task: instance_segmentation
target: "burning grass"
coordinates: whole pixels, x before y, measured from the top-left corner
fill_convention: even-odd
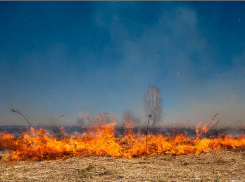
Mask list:
[[[106,123],[106,119],[100,114],[93,126],[88,128],[82,133],[76,132],[68,135],[62,126],[57,134],[51,133],[47,130],[41,128],[35,129],[31,126],[30,130],[22,132],[21,136],[11,134],[4,131],[0,133],[0,151],[2,151],[0,165],[0,180],[7,181],[116,181],[218,181],[243,180],[245,176],[245,135],[233,136],[221,134],[208,135],[210,123],[203,126],[197,124],[195,136],[189,136],[184,133],[169,135],[151,132],[147,129],[146,133],[139,130],[135,132],[129,120],[125,120],[123,125],[119,131],[115,130],[115,122],[111,123]]]
[[[32,127],[27,131],[23,131],[21,136],[14,135],[5,131],[0,133],[0,154],[2,160],[0,162],[0,180],[5,181],[220,181],[245,180],[245,135],[233,136],[215,133],[215,135],[207,135],[209,131],[210,123],[203,126],[197,124],[196,131],[196,135],[191,137],[182,133],[178,134],[168,135],[148,131],[148,125],[145,133],[140,130],[135,132],[129,120],[125,120],[119,132],[115,130],[115,122],[111,123],[107,123],[107,118],[101,115],[93,122],[93,126],[84,131],[82,134],[77,132],[69,134],[61,127],[58,133],[51,133],[47,130],[41,128],[35,129],[18,109],[13,107],[11,111],[22,115]],[[112,118],[111,121],[116,120]],[[218,112],[213,119],[217,116]]]
[[[245,136],[242,135],[234,137],[222,134],[215,136],[203,137],[203,134],[207,133],[208,129],[206,124],[203,128],[199,124],[196,129],[197,136],[193,137],[189,137],[184,134],[180,134],[171,136],[167,136],[162,134],[156,134],[149,132],[145,135],[140,130],[136,133],[134,132],[129,120],[125,120],[125,128],[116,136],[116,132],[114,128],[115,123],[107,123],[95,124],[82,134],[76,133],[69,135],[65,133],[64,128],[60,128],[59,135],[55,136],[50,134],[48,131],[41,128],[37,130],[31,127],[30,131],[22,132],[22,136],[17,136],[4,132],[0,133],[0,145],[6,155],[1,158],[5,161],[38,160],[66,159],[70,157],[86,155],[87,156],[106,156],[128,158],[139,158],[148,156],[163,155],[185,155],[190,154],[199,155],[205,152],[212,150],[231,149],[241,147],[245,147]]]

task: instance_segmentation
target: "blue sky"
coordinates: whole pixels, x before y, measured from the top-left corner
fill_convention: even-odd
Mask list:
[[[218,112],[222,125],[235,125],[239,122],[245,124],[245,104],[245,83],[245,2],[239,2],[0,2],[0,124],[26,124],[22,117],[9,111],[11,103],[22,112],[34,124],[75,124],[80,112],[95,114],[101,112],[111,112],[119,117],[125,109],[129,109],[144,121],[143,96],[148,86],[154,84],[161,89],[163,98],[164,118],[163,124],[172,123],[184,124],[188,123],[208,122]],[[67,114],[62,118],[58,117],[63,114]]]

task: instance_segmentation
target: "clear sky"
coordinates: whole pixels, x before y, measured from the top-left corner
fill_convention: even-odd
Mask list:
[[[102,112],[111,112],[119,117],[125,109],[130,110],[145,122],[143,104],[143,96],[148,86],[154,84],[162,90],[164,114],[163,123],[176,123],[183,124],[188,123],[209,122],[214,115],[219,112],[220,124],[236,125],[240,122],[245,125],[245,2],[0,2],[0,124],[27,124],[21,116],[10,112],[9,108],[11,104],[18,109],[34,124],[75,124],[80,112],[94,114]],[[60,118],[62,114],[66,115]]]

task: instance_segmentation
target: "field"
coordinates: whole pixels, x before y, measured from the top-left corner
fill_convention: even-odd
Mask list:
[[[2,160],[0,160],[0,181],[131,181],[220,181],[245,181],[245,139],[243,130],[233,130],[234,137],[227,135],[231,135],[231,131],[221,129],[217,135],[212,129],[206,131],[208,125],[202,126],[198,125],[196,129],[168,130],[163,129],[158,131],[152,129],[139,132],[135,128],[129,127],[115,129],[113,124],[108,123],[101,125],[95,125],[81,132],[82,136],[77,132],[73,128],[73,132],[67,133],[64,128],[50,131],[51,136],[47,130],[31,128],[21,132],[13,135],[8,133],[15,133],[4,129],[0,138],[1,154]],[[11,151],[12,154],[6,157],[4,151]]]
[[[129,159],[95,156],[87,156],[73,157],[62,160],[38,161],[19,161],[15,163],[0,161],[0,180],[3,181],[233,181],[245,181],[245,151],[244,147],[239,149],[222,150],[210,151],[199,156],[191,155],[169,155],[155,156],[143,158],[135,158]]]

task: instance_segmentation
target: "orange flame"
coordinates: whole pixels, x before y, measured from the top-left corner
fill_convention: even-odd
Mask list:
[[[26,132],[22,132],[23,136],[19,137],[13,135],[5,132],[0,132],[0,146],[9,152],[1,159],[6,161],[10,160],[14,162],[21,160],[39,160],[62,159],[73,156],[90,155],[96,155],[100,156],[107,155],[113,157],[122,157],[126,158],[139,157],[158,155],[173,154],[177,155],[190,154],[199,155],[209,150],[216,150],[240,147],[245,147],[245,136],[241,135],[237,137],[233,137],[226,135],[220,135],[216,138],[205,138],[200,136],[208,131],[208,123],[203,128],[199,122],[196,128],[197,137],[189,137],[183,134],[180,134],[176,136],[167,136],[160,134],[154,134],[149,132],[147,135],[147,147],[146,144],[146,136],[139,131],[134,134],[132,124],[129,119],[124,121],[125,129],[123,134],[120,138],[115,136],[116,132],[114,129],[115,123],[106,123],[103,115],[99,115],[98,120],[100,123],[93,126],[80,136],[75,133],[71,136],[65,133],[64,128],[60,128],[61,137],[56,137],[52,135],[46,130],[41,128],[38,131],[33,128]]]

